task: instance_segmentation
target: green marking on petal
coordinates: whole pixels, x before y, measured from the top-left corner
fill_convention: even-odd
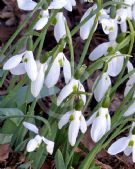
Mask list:
[[[70,122],[74,120],[74,115],[70,115],[69,120]]]
[[[131,139],[128,144],[129,147],[133,147],[134,143],[133,139],[132,141]]]

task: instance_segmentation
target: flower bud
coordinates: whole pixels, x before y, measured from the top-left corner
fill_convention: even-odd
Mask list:
[[[80,78],[84,72],[87,67],[86,65],[82,65],[81,68],[77,69],[77,71],[75,73],[75,79],[80,79]]]
[[[109,107],[110,103],[111,99],[110,101],[110,97],[107,93],[107,95],[104,100],[102,104],[102,107],[107,108]]]
[[[116,15],[116,6],[114,4],[112,7],[111,5],[110,12],[110,17],[113,19],[115,19]]]
[[[81,99],[76,103],[75,104],[75,110],[79,111],[82,110],[82,109],[84,105],[84,103],[82,99]]]
[[[27,41],[27,50],[29,51],[33,51],[33,41],[31,36],[30,36]]]

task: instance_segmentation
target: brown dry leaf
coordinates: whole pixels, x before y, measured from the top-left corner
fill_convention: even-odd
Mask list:
[[[95,144],[92,140],[91,138],[89,128],[88,130],[84,136],[83,141],[82,139],[82,144],[89,150],[91,151],[92,149],[95,145]],[[105,150],[102,150],[101,152],[97,154],[97,157],[99,158],[103,157],[102,158],[107,156],[107,154]]]
[[[6,160],[9,156],[10,149],[10,145],[8,144],[3,144],[5,145],[0,145],[0,160],[1,162]]]
[[[0,41],[3,43],[5,43],[15,31],[16,29],[16,27],[12,27],[0,26]]]

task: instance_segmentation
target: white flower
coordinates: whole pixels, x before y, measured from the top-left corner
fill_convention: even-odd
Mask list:
[[[76,1],[74,0],[53,0],[50,4],[48,8],[51,9],[59,9],[64,8],[68,10],[68,11],[72,11],[72,7],[76,5]]]
[[[128,137],[123,137],[119,139],[110,146],[108,150],[108,153],[112,155],[115,155],[123,151],[125,152],[123,153],[127,156],[128,156],[132,153],[133,158],[133,162],[135,162],[135,135],[134,130],[135,124],[133,123]]]
[[[108,33],[113,32],[115,26],[115,22],[114,19],[112,19],[108,18],[110,19],[106,18],[108,19],[104,18],[100,20],[101,25],[102,23],[102,28],[105,34],[110,34]]]
[[[60,74],[60,68],[63,67],[63,72],[66,84],[67,83],[70,81],[71,77],[71,68],[70,63],[65,56],[64,53],[60,52],[55,59],[45,79],[45,83],[48,88],[53,87],[58,81]]]
[[[87,126],[84,116],[83,116],[81,111],[72,110],[74,111],[67,112],[67,113],[63,115],[58,124],[59,129],[60,129],[69,122],[70,124],[69,123],[68,136],[69,141],[72,147],[73,146],[74,146],[76,142],[77,137],[80,129],[82,133],[85,133],[87,129]]]
[[[16,55],[12,57],[4,64],[3,69],[6,70],[10,70],[11,73],[15,75],[21,75],[27,72],[28,75],[32,82],[33,81],[36,79],[37,75],[37,70],[36,61],[34,59],[33,52],[31,51],[27,51],[26,49],[26,51],[20,54]]]
[[[42,88],[44,83],[45,73],[47,69],[48,66],[47,63],[42,64],[42,63],[39,62],[41,61],[37,61],[37,69],[38,73],[37,74],[37,78],[33,81],[31,83],[31,92],[34,97],[37,97],[39,94]]]
[[[83,86],[80,81],[75,79],[71,79],[71,80],[61,91],[58,96],[57,101],[57,105],[59,106],[64,100],[65,99],[73,92],[76,91],[74,92],[78,91],[85,92],[85,90]],[[79,95],[83,101],[84,105],[86,102],[86,95],[85,94],[81,94]]]
[[[116,54],[116,56],[111,59],[108,64],[108,68],[107,71],[108,75],[112,76],[113,77],[117,76],[122,70],[124,63],[124,57],[120,52],[116,52],[115,56]]]
[[[110,78],[107,73],[103,73],[101,76],[97,77],[97,78],[94,83],[93,88],[93,90],[94,96],[97,102],[100,102],[103,98],[111,85],[111,81]]]
[[[31,0],[17,0],[18,7],[22,10],[30,11],[34,9],[36,7],[37,3]]]
[[[93,16],[84,24],[80,27],[80,37],[84,40],[86,40],[88,37],[94,23],[94,22],[96,15]],[[86,11],[81,19],[81,22],[90,15],[91,12],[97,8],[97,4],[96,6],[95,4]],[[96,25],[95,29],[95,31],[97,27]],[[98,26],[98,23],[97,24]]]
[[[30,152],[34,151],[35,149],[39,147],[42,142],[42,141],[46,144],[46,148],[48,153],[51,154],[53,153],[54,146],[54,142],[51,141],[42,136],[39,135],[39,129],[33,124],[27,122],[23,122],[24,127],[33,132],[37,135],[36,136],[28,142],[27,147],[27,151]]]
[[[115,48],[116,44],[116,42],[114,41],[110,41],[112,42],[105,42],[99,45],[90,53],[89,58],[91,61],[94,61],[98,59],[103,56],[107,55],[108,53],[109,48],[113,48],[111,49]]]
[[[54,35],[57,42],[59,42],[61,38],[62,39],[65,35],[66,37],[66,33],[65,20],[66,20],[62,12],[58,12],[60,13],[57,13],[56,18],[57,22],[55,26],[54,27]]]
[[[118,33],[118,25],[116,21],[114,23],[113,31],[109,33],[108,38],[109,36],[109,41],[111,42],[112,41],[116,41]]]
[[[111,119],[109,113],[108,108],[106,108],[100,107],[102,108],[98,108],[100,109],[94,113],[87,122],[88,127],[90,125],[92,125],[91,130],[91,137],[94,142],[98,142],[110,129],[111,125]]]
[[[117,23],[122,24],[120,23],[125,22],[128,16],[128,13],[127,8],[121,8],[119,9],[118,9],[116,13],[116,17]]]
[[[34,30],[39,30],[43,29],[44,26],[48,23],[49,13],[48,8],[47,10],[43,10],[40,12],[41,16],[41,18],[39,19],[34,27]]]

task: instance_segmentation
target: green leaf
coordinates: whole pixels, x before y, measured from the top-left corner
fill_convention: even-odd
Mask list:
[[[25,86],[19,89],[19,90],[14,97],[12,101],[14,100],[14,102],[16,102],[18,106],[19,106],[23,105],[26,101],[26,97],[28,89],[28,86]],[[59,92],[59,89],[57,87],[49,88],[48,90],[48,88],[44,86],[41,91],[41,93],[39,97],[40,98],[42,98],[53,95]],[[31,103],[35,98],[30,94],[28,98],[27,99],[27,103]]]
[[[22,111],[16,108],[0,108],[0,116],[6,116],[4,117],[13,116],[20,116],[24,115]],[[12,120],[17,126],[22,118],[11,118],[13,119],[9,119]]]
[[[11,134],[4,134],[0,133],[0,144],[6,144],[10,143],[13,135]]]
[[[2,133],[9,134],[13,134],[15,131],[17,127],[17,126],[11,119],[7,119],[4,123],[2,127]]]
[[[55,161],[56,169],[66,169],[65,166],[65,165],[64,161],[63,156],[60,150],[58,149],[55,156]]]
[[[0,77],[3,77],[5,71],[1,69],[0,70]]]

